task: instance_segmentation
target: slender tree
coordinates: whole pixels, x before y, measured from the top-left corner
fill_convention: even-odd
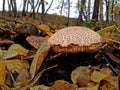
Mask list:
[[[106,22],[109,23],[109,18],[110,6],[110,0],[105,0],[106,6]]]
[[[34,19],[35,17],[35,9],[34,4],[34,0],[29,0],[30,6],[31,4],[32,11],[30,15],[31,17],[32,15]]]
[[[111,21],[113,21],[113,14],[114,4],[114,0],[111,0],[111,6],[110,4],[111,7],[110,18]]]
[[[8,6],[9,16],[13,15],[11,13],[11,5],[9,0],[7,0]]]
[[[41,21],[40,22],[41,24],[44,23],[45,19],[45,17],[48,11],[51,7],[53,3],[54,0],[52,0],[49,6],[46,10],[45,12],[45,1],[43,0],[41,0],[41,6],[42,4],[41,9],[42,13],[41,14]]]
[[[88,0],[88,7],[87,11],[88,13],[87,20],[91,19],[90,18],[91,8],[90,10],[91,6],[91,0]]]
[[[104,26],[102,25],[103,23],[103,0],[100,0],[100,24],[101,26],[100,27]]]
[[[94,3],[94,8],[93,12],[92,19],[94,19],[98,20],[99,10],[99,8],[100,0],[95,0]]]
[[[69,21],[70,17],[69,19],[70,15],[70,0],[68,0],[68,12],[67,21],[66,25],[69,26]]]
[[[23,0],[23,5],[22,16],[26,16],[26,10],[27,0]]]
[[[84,9],[86,0],[82,0],[80,3],[80,0],[78,0],[77,4],[78,2],[78,6],[76,7],[78,7],[78,11],[79,13],[77,25],[81,25],[80,24],[83,20],[83,18],[82,17],[86,15],[84,14],[83,9]]]
[[[7,0],[3,0],[3,7],[2,11],[4,14],[5,10],[5,1]]]
[[[63,8],[64,4],[64,0],[62,0],[60,12],[60,15],[62,15]]]

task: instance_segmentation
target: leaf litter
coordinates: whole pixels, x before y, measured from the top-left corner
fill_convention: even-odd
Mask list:
[[[40,36],[31,34],[28,35],[29,31],[28,29],[24,34],[22,31],[22,33],[24,37],[19,37],[23,39],[21,42],[18,37],[20,34],[21,36],[21,31],[16,32],[15,30],[25,24],[23,23],[12,24],[8,22],[10,24],[1,24],[0,27],[0,32],[2,35],[4,31],[7,34],[0,37],[0,68],[1,73],[0,74],[0,85],[3,90],[24,90],[28,89],[33,90],[54,90],[55,87],[57,90],[61,89],[66,90],[113,90],[119,90],[120,86],[119,85],[120,81],[119,77],[120,73],[119,68],[120,61],[119,54],[120,51],[119,46],[120,46],[119,41],[120,43],[119,35],[113,32],[111,32],[111,27],[105,28],[98,32],[107,40],[104,52],[103,54],[107,55],[107,59],[109,60],[108,64],[104,59],[100,52],[101,57],[100,60],[96,59],[97,65],[91,64],[89,64],[92,63],[93,56],[84,60],[82,60],[83,58],[78,56],[82,56],[81,55],[75,56],[78,57],[78,58],[72,58],[68,57],[71,55],[65,55],[60,53],[56,54],[55,54],[51,51],[51,47],[46,41],[56,32],[60,30],[55,28],[55,30],[51,29],[48,25],[42,24],[43,25],[35,24],[34,25],[40,34]],[[47,84],[51,80],[46,76],[51,75],[50,77],[54,79],[51,85],[44,84],[44,81],[42,84],[42,80],[47,80],[46,78],[48,78],[48,79]],[[113,67],[118,73],[118,75],[115,75],[115,74],[111,68],[110,69],[109,63],[113,66],[115,67]],[[68,72],[70,69],[70,72],[69,76],[65,76]],[[70,77],[71,80],[67,79],[66,81],[66,77]],[[105,29],[106,30],[104,34],[102,33]],[[15,40],[20,41],[18,44]],[[116,29],[115,25],[112,29]],[[51,73],[47,74],[48,70]],[[82,61],[77,60],[77,59],[81,59]],[[26,49],[27,42],[28,44],[27,48]],[[79,65],[78,62],[82,62]],[[55,69],[55,72],[51,70]],[[51,76],[55,74],[55,77]],[[108,29],[110,28],[110,32]],[[86,53],[84,53],[85,55],[86,57]],[[69,60],[73,59],[73,61]],[[11,26],[12,28],[9,27]],[[110,39],[108,38],[111,37]]]

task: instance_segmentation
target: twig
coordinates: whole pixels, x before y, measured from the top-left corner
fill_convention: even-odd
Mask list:
[[[103,57],[108,64],[112,70],[116,75],[120,75],[119,74],[112,65],[103,53]]]
[[[63,53],[58,53],[58,54],[46,59],[45,61],[49,61],[54,59],[61,55]]]

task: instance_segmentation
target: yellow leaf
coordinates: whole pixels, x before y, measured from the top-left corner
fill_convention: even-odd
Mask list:
[[[17,23],[16,25],[15,23],[15,28],[18,28],[22,26],[22,24]]]
[[[25,48],[18,44],[12,44],[9,48],[7,52],[5,52],[7,53],[3,55],[2,59],[8,59],[18,56],[26,56],[26,54],[27,54],[29,50],[25,49]]]
[[[42,24],[40,25],[38,25],[37,28],[38,30],[49,31],[50,31],[50,27],[49,29],[48,25]]]
[[[8,50],[9,51],[13,51],[11,50],[16,51],[21,55],[26,55],[27,54],[29,50],[25,49],[25,48],[18,44],[12,44]]]
[[[112,76],[111,79],[111,83],[115,88],[116,86],[116,90],[119,90],[119,77],[117,76]]]
[[[54,34],[52,32],[48,31],[46,31],[46,33],[48,36],[52,36]]]
[[[108,76],[100,72],[95,70],[92,74],[91,76],[91,80],[95,82],[99,82],[104,78]]]
[[[7,72],[5,64],[1,59],[0,61],[0,83],[3,84],[5,83],[6,76]]]
[[[26,60],[12,59],[14,60],[8,60],[4,61],[7,66],[7,70],[8,68],[11,72],[15,72],[20,73],[20,72],[22,69],[23,68],[29,69],[30,66],[28,61]]]

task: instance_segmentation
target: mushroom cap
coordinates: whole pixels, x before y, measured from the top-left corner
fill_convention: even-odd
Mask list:
[[[63,53],[70,53],[85,52],[92,52],[96,51],[100,49],[102,45],[102,40],[101,36],[94,31],[90,29],[85,27],[76,26],[72,26],[70,27],[64,28],[54,34],[49,38],[48,42],[52,47],[53,51]]]

